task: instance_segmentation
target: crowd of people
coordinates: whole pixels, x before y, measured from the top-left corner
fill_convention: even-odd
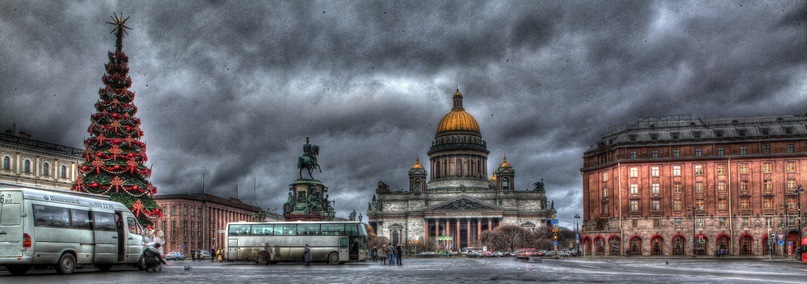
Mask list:
[[[379,247],[375,245],[370,252],[372,261],[376,262],[381,261],[381,265],[402,265],[403,247],[400,243],[394,246],[390,243],[388,243]]]

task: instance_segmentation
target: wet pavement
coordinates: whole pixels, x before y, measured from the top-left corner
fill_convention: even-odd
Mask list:
[[[379,283],[383,282],[398,283],[512,283],[535,282],[592,283],[680,283],[684,282],[715,283],[807,283],[807,264],[794,261],[748,259],[634,258],[586,258],[544,259],[540,262],[523,262],[508,258],[471,258],[455,257],[450,259],[442,258],[416,258],[404,259],[404,266],[384,266],[376,262],[352,263],[341,265],[313,264],[307,267],[300,263],[291,263],[266,266],[243,262],[225,263],[181,261],[173,261],[160,272],[143,272],[130,267],[115,267],[109,272],[100,272],[90,267],[78,270],[73,275],[59,275],[53,270],[32,270],[22,276],[12,276],[6,271],[0,271],[0,282],[7,283],[211,283]]]

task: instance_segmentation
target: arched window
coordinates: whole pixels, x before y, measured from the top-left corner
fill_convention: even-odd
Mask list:
[[[642,242],[641,238],[637,237],[635,237],[630,240],[630,254],[633,255],[641,255]]]
[[[60,178],[67,178],[67,169],[66,165],[62,165],[60,171]]]
[[[441,162],[437,161],[435,163],[435,171],[434,169],[435,174],[433,178],[440,178],[441,176],[440,172],[441,170],[440,163]]]
[[[603,238],[598,238],[595,240],[596,244],[596,254],[600,256],[604,256],[605,250],[605,243]]]
[[[10,164],[11,164],[9,156],[4,156],[3,159],[3,170],[11,170]]]
[[[752,255],[753,241],[753,240],[750,236],[746,235],[740,238],[740,255]]]
[[[620,240],[618,237],[614,237],[609,240],[610,251],[610,255],[617,256],[615,255],[620,255]]]
[[[42,169],[43,169],[42,176],[50,176],[50,164],[46,162],[44,164],[43,162]]]
[[[730,250],[730,245],[729,238],[726,236],[722,236],[717,239],[717,244],[718,254],[719,256],[728,255],[728,254]]]
[[[508,190],[510,189],[510,185],[509,178],[503,178],[502,181],[502,190]]]
[[[681,236],[677,236],[673,238],[672,245],[673,249],[672,254],[675,255],[684,255],[684,238]]]
[[[25,159],[23,163],[23,173],[28,174],[32,173],[31,172],[31,164],[30,160],[26,159]]]
[[[663,255],[663,239],[660,237],[656,237],[651,241],[652,247],[651,254],[654,255]]]

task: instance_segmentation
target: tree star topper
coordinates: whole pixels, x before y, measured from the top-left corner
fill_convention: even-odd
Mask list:
[[[127,29],[133,29],[127,26],[126,25],[126,21],[131,17],[127,17],[124,19],[121,12],[120,18],[117,14],[113,13],[113,16],[111,16],[113,22],[106,22],[106,23],[114,25],[115,27],[110,33],[114,32],[117,37],[116,44],[117,49],[119,52],[122,48],[122,39],[124,33],[128,35]]]

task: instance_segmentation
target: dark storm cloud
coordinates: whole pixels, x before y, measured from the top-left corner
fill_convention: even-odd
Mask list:
[[[133,29],[124,40],[124,51],[128,54],[137,104],[156,184],[162,193],[202,192],[203,181],[206,192],[241,199],[267,207],[278,207],[285,199],[288,186],[299,174],[295,164],[307,136],[321,148],[320,163],[324,171],[313,175],[326,184],[341,216],[353,210],[363,213],[379,179],[396,189],[407,186],[407,171],[417,157],[428,167],[427,152],[440,118],[451,109],[451,96],[458,84],[463,93],[465,109],[477,118],[490,151],[489,167],[496,167],[505,155],[517,171],[516,187],[524,190],[544,178],[549,196],[565,221],[581,210],[581,155],[609,126],[634,121],[640,116],[682,114],[707,117],[791,113],[804,113],[807,75],[806,1],[673,1],[576,1],[570,2],[500,1],[320,1],[136,1],[95,3],[5,1],[0,4],[0,98],[0,128],[28,131],[36,139],[81,148],[97,96],[107,52],[115,47],[108,16],[122,11]]]

